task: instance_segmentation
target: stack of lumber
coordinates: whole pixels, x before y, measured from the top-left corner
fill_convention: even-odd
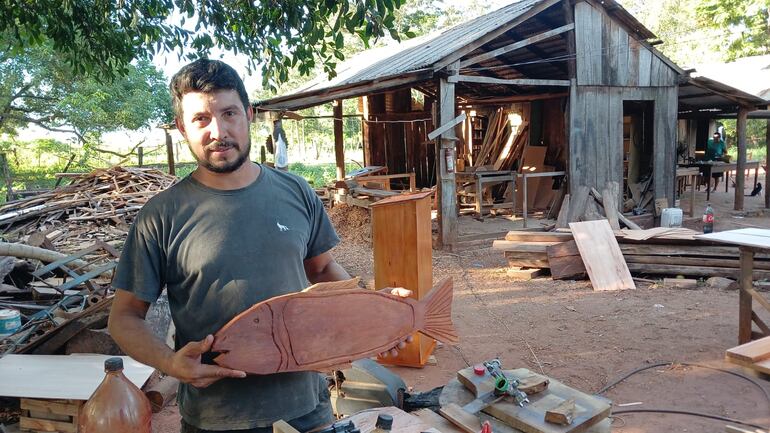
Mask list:
[[[99,169],[87,174],[75,177],[69,185],[31,197],[7,203],[0,207],[0,227],[8,240],[20,240],[32,234],[55,229],[66,234],[81,232],[93,234],[94,231],[102,230],[107,237],[125,236],[128,227],[139,210],[152,196],[174,184],[176,177],[168,175],[159,170],[146,168],[133,168],[116,166],[108,169]],[[110,228],[117,228],[119,232],[115,233]],[[74,236],[61,236],[70,240]]]
[[[704,278],[718,276],[738,279],[740,272],[739,250],[735,247],[723,246],[695,238],[698,232],[682,228],[658,228],[646,230],[615,230],[614,234],[629,270],[635,275],[680,275]],[[563,229],[551,232],[509,231],[504,240],[498,240],[493,243],[494,248],[503,251],[511,267],[526,267],[549,268],[554,279],[577,279],[586,277],[586,271],[570,230]],[[755,256],[755,277],[761,279],[770,277],[770,254],[758,253]]]
[[[628,188],[629,192],[624,203],[624,211],[628,212],[635,208],[639,209],[652,210],[654,195],[652,188],[653,184],[651,176],[646,179],[638,183],[629,183]]]
[[[753,369],[764,374],[770,374],[770,337],[764,337],[727,350],[725,354],[726,361]]]

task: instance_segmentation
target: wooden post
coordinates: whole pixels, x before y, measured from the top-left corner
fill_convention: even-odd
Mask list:
[[[734,207],[735,210],[743,210],[744,207],[745,167],[747,159],[747,148],[746,131],[748,111],[745,107],[740,107],[738,112],[737,123],[737,140],[738,152],[736,176],[736,181]],[[726,176],[724,180],[727,184],[729,180],[729,176]]]
[[[0,170],[2,171],[3,179],[5,182],[7,190],[6,195],[6,200],[10,201],[14,200],[13,185],[11,172],[8,164],[7,157],[6,153],[2,152],[4,153],[0,153]]]
[[[340,181],[345,178],[344,149],[343,120],[343,111],[342,100],[335,100],[333,104],[333,109],[334,125],[333,129],[334,133],[335,152],[336,168],[336,180]]]
[[[768,179],[769,177],[767,171],[770,166],[770,118],[766,122],[766,161],[765,168],[766,166],[765,177],[765,183],[764,187],[765,193],[765,208],[770,208],[770,188],[768,184]]]
[[[143,167],[143,146],[142,148],[141,146],[137,148],[137,162],[139,167]]]
[[[368,121],[369,119],[369,98],[363,95],[360,99],[359,105],[361,109],[362,116],[361,121],[362,143],[363,150],[364,166],[372,165],[371,160],[370,138]]]
[[[437,154],[438,161],[437,170],[437,176],[440,194],[439,221],[439,239],[441,246],[449,250],[456,240],[457,209],[456,190],[454,167],[456,159],[455,128],[451,128],[438,137]],[[448,81],[447,77],[441,77],[439,81],[439,112],[437,128],[455,119],[456,115],[455,84]],[[457,75],[459,71],[459,61],[447,67],[448,75]],[[453,167],[447,166],[448,161]]]
[[[753,283],[753,263],[754,253],[751,249],[744,247],[740,247],[740,278],[739,309],[739,322],[738,345],[751,341],[752,331],[752,297],[750,293]]]
[[[174,154],[173,149],[173,145],[169,129],[165,128],[164,127],[167,155],[168,167],[168,171],[170,175],[175,176]]]

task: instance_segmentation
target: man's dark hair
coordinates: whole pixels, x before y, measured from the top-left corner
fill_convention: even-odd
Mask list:
[[[221,61],[205,59],[199,59],[183,67],[171,78],[170,90],[174,112],[177,117],[182,118],[182,99],[185,94],[192,92],[211,93],[221,90],[235,90],[239,95],[245,111],[248,111],[249,101],[243,82],[237,73],[232,67]]]
[[[720,136],[721,139],[721,134],[717,131],[716,131],[712,134],[715,135]]]

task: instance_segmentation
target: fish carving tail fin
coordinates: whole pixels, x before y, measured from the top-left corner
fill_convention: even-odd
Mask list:
[[[420,332],[443,343],[450,344],[459,342],[459,338],[451,320],[451,312],[453,293],[453,281],[451,277],[447,277],[439,282],[427,296],[423,301],[425,305],[425,327]]]

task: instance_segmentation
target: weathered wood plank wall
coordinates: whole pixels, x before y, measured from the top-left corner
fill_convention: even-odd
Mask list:
[[[655,54],[652,48],[636,39],[620,24],[611,18],[602,7],[587,0],[575,4],[576,79],[572,81],[570,97],[570,188],[573,193],[578,186],[595,187],[601,191],[607,181],[623,182],[623,100],[650,101],[654,102],[654,190],[657,198],[666,197],[673,204],[677,131],[677,72]]]
[[[653,55],[653,49],[641,43],[617,22],[610,17],[601,6],[595,6],[586,1],[575,4],[575,30],[577,65],[577,85],[601,85],[626,87],[677,86],[677,73],[657,56]]]

